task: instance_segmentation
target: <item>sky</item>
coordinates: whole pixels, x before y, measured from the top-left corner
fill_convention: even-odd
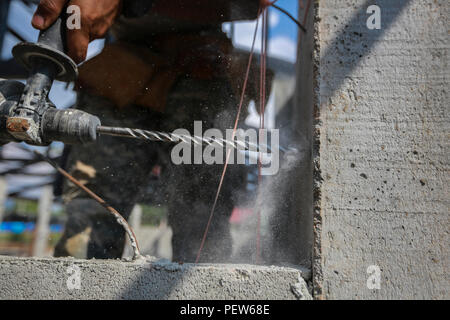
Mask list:
[[[268,55],[282,59],[294,63],[296,59],[298,26],[286,16],[272,7],[269,11],[269,34]],[[8,25],[15,30],[26,40],[32,42],[36,41],[39,32],[31,26],[31,18],[34,11],[19,1],[13,0],[11,3],[8,19]],[[233,37],[234,46],[250,50],[256,25],[256,20],[235,23],[235,29]],[[57,107],[70,107],[75,101],[75,96],[71,85],[67,88],[65,83],[55,82],[50,95],[50,99],[55,103]],[[19,41],[11,35],[6,35],[1,54],[1,59],[9,59],[12,57],[11,52],[12,47]],[[296,18],[298,14],[298,0],[278,0],[277,5],[288,11]],[[99,53],[103,46],[103,40],[96,40],[90,44],[88,54],[88,59]],[[10,181],[10,187],[13,191],[22,185],[26,185],[34,182],[33,178],[16,179],[15,182]],[[261,43],[259,30],[255,49],[257,53],[260,51]],[[39,195],[39,190],[28,193],[28,196],[35,197]],[[224,31],[229,30],[229,24],[224,24]],[[11,150],[13,153],[18,151]]]
[[[295,62],[296,58],[297,44],[297,31],[299,27],[285,15],[274,8],[269,8],[269,34],[268,55],[276,57],[288,61]],[[234,44],[238,47],[248,48],[250,50],[256,26],[256,21],[252,21],[250,22],[243,22],[235,23]],[[298,0],[278,0],[277,5],[286,10],[296,18],[298,15]],[[255,47],[256,52],[260,52],[261,46],[261,20],[260,18],[259,26],[259,30],[257,35],[257,39]]]

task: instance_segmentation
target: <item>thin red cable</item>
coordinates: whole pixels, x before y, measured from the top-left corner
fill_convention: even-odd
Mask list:
[[[262,85],[263,93],[262,114],[262,123],[261,127],[264,128],[265,126],[264,120],[266,101],[266,84],[267,62],[267,57],[268,35],[268,13],[269,13],[268,9],[266,9],[265,16],[264,34],[263,59],[263,87]]]
[[[205,243],[215,210],[220,192],[222,187],[223,182],[228,165],[231,152],[230,148],[227,153],[226,161],[224,167],[220,180],[218,188],[206,228],[202,238],[201,244],[196,257],[195,263],[198,263],[202,251]],[[237,114],[234,127],[232,136],[232,140],[234,140],[241,112],[249,77],[251,64],[252,64],[253,55],[257,32],[259,24],[259,19],[257,19],[256,27],[255,30],[251,49],[249,59],[245,76]],[[261,12],[261,7],[258,11],[258,18]]]
[[[265,12],[268,10],[265,7],[262,14],[262,29],[261,33],[260,66],[260,79],[259,86],[260,90],[259,95],[259,112],[260,118],[259,125],[260,129],[259,134],[259,139],[261,142],[261,132],[263,117],[263,112],[262,114],[263,106],[263,86],[264,78],[263,80],[264,70],[263,72],[264,58],[263,52],[264,48],[264,43],[265,35],[264,37],[265,27]],[[256,251],[255,264],[259,264],[260,260],[261,253],[260,240],[261,211],[258,209],[256,213],[257,222],[256,229]],[[257,163],[258,171],[258,185],[262,184],[261,183],[261,179],[262,161],[261,154],[259,154]]]
[[[310,9],[311,3],[313,1],[309,0],[308,0],[304,15],[304,18],[302,24],[305,25],[306,25],[307,19]]]
[[[271,1],[269,0],[260,0],[260,6],[263,10],[264,9],[276,3],[278,0]]]
[[[265,129],[265,118],[266,90],[267,60],[268,32],[269,25],[268,22],[268,10],[266,7],[262,15],[262,20],[261,51],[260,79],[260,130]],[[256,264],[259,264],[261,260],[261,211],[258,210],[257,215],[257,222],[256,253]],[[261,186],[262,178],[262,156],[260,153],[258,160],[258,182]],[[262,139],[262,132],[261,130],[259,136],[261,142]]]

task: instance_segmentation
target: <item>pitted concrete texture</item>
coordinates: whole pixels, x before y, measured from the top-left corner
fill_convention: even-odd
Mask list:
[[[242,299],[264,300],[269,299],[311,299],[306,283],[301,277],[302,271],[291,268],[242,265],[208,265],[176,264],[147,260],[132,262],[116,260],[79,260],[68,258],[49,259],[35,258],[0,257],[0,299],[195,299],[204,300],[223,299],[227,300]]]
[[[316,2],[316,32],[317,134],[316,174],[318,186],[316,197],[316,243],[321,247],[315,261],[315,291],[318,298],[383,299],[450,299],[449,254],[450,199],[449,188],[450,127],[449,108],[449,15],[450,2],[446,0],[328,0]],[[381,30],[369,30],[365,24],[369,16],[366,9],[375,3],[381,10]],[[376,280],[375,268],[367,270],[372,264],[380,268],[380,289],[368,289],[367,279]]]

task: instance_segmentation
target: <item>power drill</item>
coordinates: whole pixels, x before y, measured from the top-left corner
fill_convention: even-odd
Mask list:
[[[60,141],[67,144],[76,144],[96,141],[98,134],[171,143],[181,142],[208,145],[214,144],[220,147],[228,147],[260,151],[260,145],[247,142],[231,141],[209,137],[202,137],[155,131],[127,128],[102,126],[99,118],[83,111],[74,109],[57,109],[48,96],[54,80],[69,82],[73,81],[77,78],[78,72],[77,65],[70,57],[65,54],[65,38],[66,32],[64,16],[60,16],[47,30],[40,32],[37,43],[21,42],[12,49],[13,56],[30,72],[25,86],[21,82],[10,80],[0,80],[0,145],[10,142],[25,142],[32,145],[46,146],[55,141]],[[264,150],[271,150],[266,145]],[[279,150],[284,152],[283,147]]]
[[[30,72],[25,86],[21,82],[10,80],[0,80],[0,144],[11,142],[25,142],[32,145],[45,146],[54,141],[59,141],[70,144],[91,142],[96,140],[97,134],[97,129],[101,124],[99,118],[85,112],[74,109],[59,110],[50,100],[48,96],[54,80],[69,82],[74,81],[78,74],[77,66],[73,60],[65,54],[65,21],[64,17],[59,17],[53,25],[46,30],[40,32],[37,43],[21,42],[12,49],[13,56]]]

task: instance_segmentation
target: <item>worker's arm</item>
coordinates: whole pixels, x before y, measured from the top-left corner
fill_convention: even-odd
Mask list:
[[[120,13],[122,8],[122,0],[65,0],[41,0],[35,13],[32,20],[32,26],[40,30],[45,30],[56,20],[66,6],[76,5],[80,8],[81,16],[81,29],[67,30],[67,53],[75,62],[79,63],[85,60],[89,42],[103,37],[114,22],[116,18]]]

